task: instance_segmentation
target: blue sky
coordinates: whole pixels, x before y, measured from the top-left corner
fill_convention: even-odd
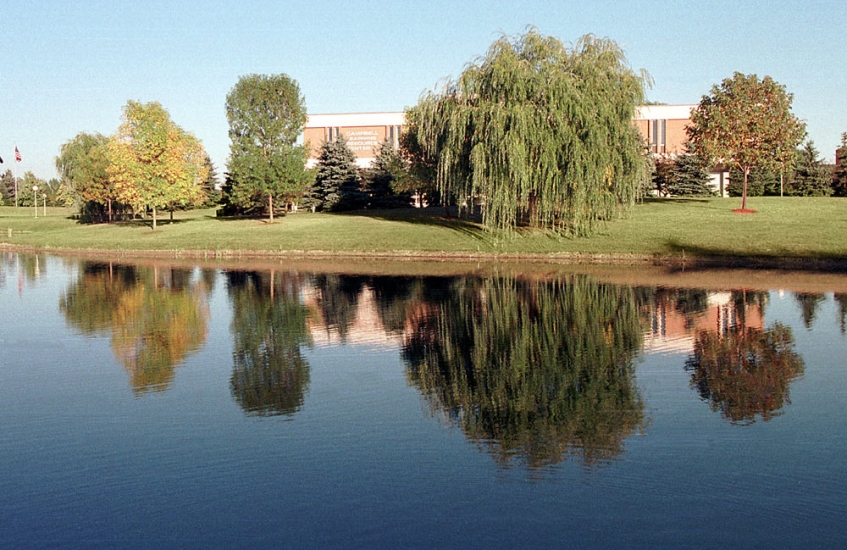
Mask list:
[[[229,144],[224,107],[225,97],[240,75],[285,73],[299,82],[310,113],[397,111],[415,104],[422,91],[436,87],[443,77],[454,77],[501,34],[516,35],[533,24],[539,31],[570,43],[588,32],[615,40],[624,48],[632,68],[647,70],[655,80],[648,99],[668,103],[697,103],[713,86],[736,71],[771,76],[794,94],[793,111],[807,122],[809,135],[826,160],[832,161],[842,132],[847,132],[847,4],[844,0],[764,1],[580,1],[533,0],[384,2],[362,0],[314,1],[90,1],[82,2],[34,1],[5,3],[0,9],[0,155],[5,162],[0,169],[12,168],[15,143],[24,157],[17,172],[31,171],[43,178],[55,177],[54,160],[61,144],[83,131],[114,134],[127,99],[161,102],[175,122],[201,139],[220,173],[225,170]]]

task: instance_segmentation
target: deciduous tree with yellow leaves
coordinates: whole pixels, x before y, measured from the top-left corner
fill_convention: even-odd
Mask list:
[[[109,140],[108,149],[109,164],[108,173],[120,201],[138,210],[150,207],[153,216],[152,229],[157,229],[157,209],[203,203],[205,196],[202,185],[208,174],[205,151],[197,138],[174,123],[165,109],[158,102],[142,103],[129,100],[124,109],[123,121],[115,135]]]

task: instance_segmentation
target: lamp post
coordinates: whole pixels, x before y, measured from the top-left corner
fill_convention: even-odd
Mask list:
[[[42,194],[43,204],[43,216],[46,217],[46,193],[44,193]]]
[[[37,218],[37,194],[38,186],[33,186],[34,207],[34,217]]]

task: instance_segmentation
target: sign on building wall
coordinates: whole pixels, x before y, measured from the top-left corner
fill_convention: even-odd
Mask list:
[[[384,128],[378,127],[373,127],[369,128],[342,128],[341,133],[345,138],[350,149],[355,153],[357,157],[370,157],[374,156],[374,152],[385,138],[385,133]]]

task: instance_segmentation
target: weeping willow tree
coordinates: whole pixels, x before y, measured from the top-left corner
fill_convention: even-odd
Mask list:
[[[417,105],[407,111],[407,120],[424,155],[437,164],[437,185],[442,196],[462,204],[472,198],[480,198],[484,225],[491,228],[509,229],[525,223],[567,234],[588,235],[598,222],[615,216],[632,204],[648,178],[649,166],[643,142],[633,123],[636,106],[643,103],[647,75],[632,72],[621,48],[612,40],[586,35],[569,48],[553,37],[542,36],[533,29],[511,41],[506,35],[494,42],[487,54],[468,65],[457,81],[447,81],[440,92],[425,91]]]

